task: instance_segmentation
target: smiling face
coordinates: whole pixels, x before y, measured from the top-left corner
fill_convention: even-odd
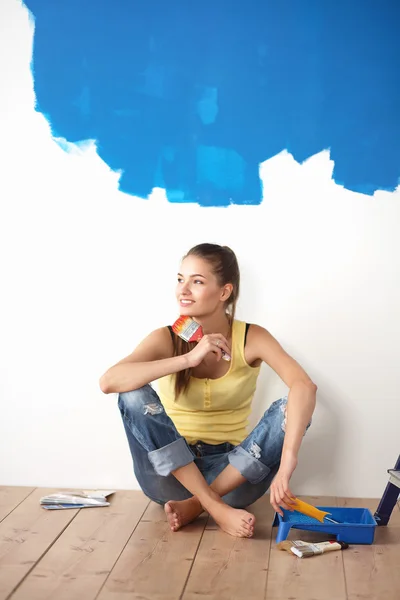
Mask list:
[[[176,290],[176,296],[179,307],[180,315],[184,316],[199,317],[211,316],[225,310],[225,304],[232,290],[232,285],[228,284],[221,286],[212,269],[212,265],[206,260],[189,254],[182,262],[178,275],[178,280]]]

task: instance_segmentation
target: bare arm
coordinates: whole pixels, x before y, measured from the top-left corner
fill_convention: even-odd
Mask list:
[[[261,327],[252,325],[249,331],[249,346],[251,344],[251,354],[250,359],[256,358],[264,361],[277,373],[289,388],[286,429],[279,471],[271,486],[271,503],[277,512],[282,513],[280,506],[287,508],[291,495],[288,481],[297,465],[299,449],[305,432],[315,408],[317,387],[304,370],[292,357],[288,355],[275,338],[266,330]]]
[[[154,331],[143,340],[130,355],[118,362],[104,373],[100,379],[100,388],[105,393],[120,393],[137,389],[164,376],[189,368],[187,355],[174,357],[172,340],[168,328],[164,327]]]
[[[288,407],[288,419],[283,452],[283,457],[288,453],[297,455],[304,433],[313,413],[315,408],[317,387],[304,370],[281,346],[277,340],[265,329],[256,325],[252,325],[249,331],[249,344],[255,357],[264,361],[277,373],[289,388]]]

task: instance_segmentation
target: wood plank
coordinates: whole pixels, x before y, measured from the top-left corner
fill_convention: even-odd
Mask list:
[[[373,545],[354,545],[342,553],[349,600],[383,600],[399,600],[400,596],[400,510],[396,505],[387,526],[377,527]],[[359,507],[369,508],[373,515],[379,503],[379,499],[345,499],[341,498],[337,500],[340,506]]]
[[[33,567],[36,563],[73,519],[79,510],[49,511],[42,508],[39,502],[41,497],[55,491],[51,489],[36,489],[4,519],[0,525],[0,600],[5,599]]]
[[[166,517],[165,512],[163,506],[151,501],[142,517],[141,521],[143,522],[147,521],[156,522],[161,522],[166,523]]]
[[[274,539],[271,549],[267,587],[265,597],[269,600],[287,600],[292,598],[298,600],[346,600],[346,593],[344,572],[342,558],[343,551],[333,552],[307,559],[301,559],[284,551],[278,550]],[[313,532],[291,529],[287,539],[301,539],[305,541],[325,541],[333,536]],[[299,496],[305,501],[316,506],[337,506],[336,497]],[[274,528],[274,538],[276,538],[277,528]]]
[[[58,539],[13,595],[11,600],[42,600],[46,598],[56,598],[60,600],[92,600],[96,597],[149,503],[148,499],[139,491],[117,491],[110,499],[111,506],[107,507],[83,509]]]
[[[349,600],[398,600],[400,596],[400,507],[395,507],[388,526],[377,528],[373,546],[355,545],[343,552],[337,552],[309,559],[298,559],[275,549],[276,527],[271,531],[273,512],[267,495],[252,507],[257,517],[256,537],[251,540],[238,540],[219,531],[211,518],[205,531],[206,516],[179,532],[173,534],[168,528],[163,508],[151,502],[143,514],[147,501],[139,492],[117,492],[110,508],[47,512],[39,506],[39,498],[51,490],[26,488],[0,488],[0,506],[4,507],[4,519],[0,526],[0,600],[39,600],[56,597],[60,600],[84,599],[116,600],[128,597],[138,600],[176,600],[183,594],[183,600],[193,600],[201,595],[210,599],[257,600],[265,597],[269,600],[345,600],[346,592],[343,583],[345,575]],[[340,506],[366,506],[374,513],[379,501],[364,499],[338,499]],[[292,529],[290,538],[317,541],[328,537]],[[143,498],[142,518],[135,530],[135,509],[134,496]],[[336,498],[302,497],[313,504],[336,505]],[[133,534],[123,550],[124,544],[133,530]]]
[[[180,597],[191,569],[208,518],[204,515],[178,532],[171,532],[162,508],[152,503],[149,507],[128,543],[99,595],[97,600],[117,600],[129,598],[131,600],[176,600]]]
[[[269,496],[264,496],[249,508],[256,518],[255,536],[251,539],[235,538],[215,528],[213,521],[204,533],[194,565],[183,596],[183,600],[194,600],[204,595],[209,600],[263,600],[267,576],[271,538],[271,532],[274,513],[269,501]]]
[[[35,488],[29,487],[10,487],[0,486],[0,522],[20,504],[29,494],[33,492]]]

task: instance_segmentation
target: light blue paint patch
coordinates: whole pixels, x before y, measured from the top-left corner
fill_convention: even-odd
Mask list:
[[[151,96],[155,98],[163,98],[164,94],[164,83],[165,77],[164,68],[159,65],[155,64],[148,64],[141,74],[141,79],[143,79],[143,84],[139,84],[138,91],[146,95]]]
[[[204,125],[209,125],[215,122],[218,112],[218,96],[217,89],[208,87],[203,89],[202,97],[197,104],[197,110],[200,117]]]
[[[175,189],[169,189],[168,194],[168,200],[172,203],[188,203],[188,201],[185,197],[184,191],[183,190]],[[195,203],[195,200],[191,201]]]
[[[245,178],[245,163],[242,157],[236,151],[225,148],[219,148],[211,146],[199,146],[197,150],[197,177],[198,183],[202,186],[206,186],[211,183],[218,190],[227,190],[232,192],[232,195],[243,190]]]
[[[68,142],[65,139],[61,138],[56,138],[56,142],[59,147],[65,152],[68,152],[69,150]]]
[[[394,190],[399,183],[400,167],[400,34],[400,3],[392,0],[298,0],[249,3],[208,0],[193,5],[185,0],[148,0],[143,3],[97,0],[53,2],[46,0],[27,0],[26,4],[35,17],[34,72],[38,109],[49,118],[54,135],[72,142],[95,138],[100,156],[112,169],[121,171],[120,190],[145,198],[155,185],[164,187],[170,202],[196,202],[203,206],[261,203],[262,195],[258,164],[286,149],[300,162],[329,147],[336,181],[350,190],[371,194],[378,189]]]

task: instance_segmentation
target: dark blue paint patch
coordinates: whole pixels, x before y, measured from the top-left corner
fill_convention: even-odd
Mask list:
[[[38,109],[49,116],[54,133],[71,141],[97,138],[99,154],[113,169],[123,170],[120,189],[145,198],[154,186],[165,187],[170,202],[197,202],[204,206],[261,203],[259,164],[286,148],[299,162],[328,147],[335,163],[334,180],[349,189],[370,194],[379,189],[395,190],[400,176],[400,34],[400,3],[393,0],[299,0],[240,2],[207,0],[195,4],[184,0],[133,2],[126,0],[66,0],[62,1],[28,0],[26,4],[35,16],[34,69]]]

